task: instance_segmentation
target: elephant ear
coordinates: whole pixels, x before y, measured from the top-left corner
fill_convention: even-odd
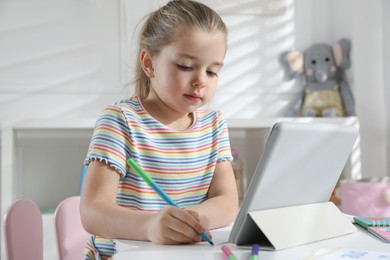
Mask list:
[[[345,69],[349,68],[350,66],[350,60],[349,53],[350,55],[351,44],[349,40],[344,38],[340,40],[337,43],[332,46],[333,53],[336,65],[340,68]]]
[[[279,61],[283,68],[287,79],[291,79],[299,76],[303,74],[304,70],[304,56],[303,52],[295,51],[286,51],[288,52],[283,52],[280,56]]]

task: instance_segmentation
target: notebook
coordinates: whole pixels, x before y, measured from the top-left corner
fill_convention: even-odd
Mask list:
[[[252,229],[251,218],[248,213],[255,211],[324,202],[328,201],[352,150],[358,135],[358,129],[352,126],[324,123],[311,123],[279,122],[273,126],[263,151],[263,155],[257,166],[229,236],[229,242],[239,245],[248,244],[260,239],[257,232]]]
[[[354,218],[354,222],[365,228],[367,228],[371,226],[389,226],[390,228],[390,217],[363,217],[355,216]]]
[[[382,240],[383,242],[390,243],[390,226],[384,227],[380,227],[377,226],[373,227],[368,227],[367,230],[375,236]]]
[[[354,218],[354,222],[365,228],[372,234],[382,240],[383,242],[390,243],[390,217],[363,217],[355,216]]]

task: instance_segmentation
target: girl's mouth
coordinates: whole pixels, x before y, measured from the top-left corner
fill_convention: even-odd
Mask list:
[[[184,96],[188,99],[195,102],[199,102],[202,101],[202,97],[198,95],[194,94],[185,94]]]

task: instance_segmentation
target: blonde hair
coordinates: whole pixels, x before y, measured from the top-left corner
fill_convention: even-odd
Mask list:
[[[153,53],[158,54],[162,48],[174,42],[179,31],[182,26],[187,26],[213,33],[223,33],[227,41],[227,27],[218,14],[213,10],[205,5],[195,1],[189,0],[172,0],[162,7],[148,15],[148,16],[140,31],[139,40],[138,52],[136,64],[135,79],[135,94],[139,96],[143,100],[149,95],[150,89],[150,80],[142,69],[139,58],[140,53],[144,49],[151,51]]]

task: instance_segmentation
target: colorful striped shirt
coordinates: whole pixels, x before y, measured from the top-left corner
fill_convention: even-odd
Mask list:
[[[85,163],[87,165],[93,160],[103,161],[112,167],[120,174],[120,178],[116,201],[118,205],[134,210],[142,210],[155,212],[167,205],[134,171],[126,162],[128,158],[132,157],[181,208],[199,204],[206,199],[208,191],[217,162],[232,160],[227,125],[220,112],[203,109],[199,109],[193,112],[193,123],[191,127],[183,131],[174,130],[166,126],[155,119],[143,108],[137,96],[116,103],[104,109],[103,113],[97,121]],[[98,237],[93,237],[87,247],[87,255],[97,255],[91,249],[95,248],[100,252],[99,245],[103,245]],[[113,254],[116,250],[112,246],[103,246],[101,253],[105,255]],[[85,259],[96,259],[93,256]],[[105,243],[110,241],[104,239]]]

